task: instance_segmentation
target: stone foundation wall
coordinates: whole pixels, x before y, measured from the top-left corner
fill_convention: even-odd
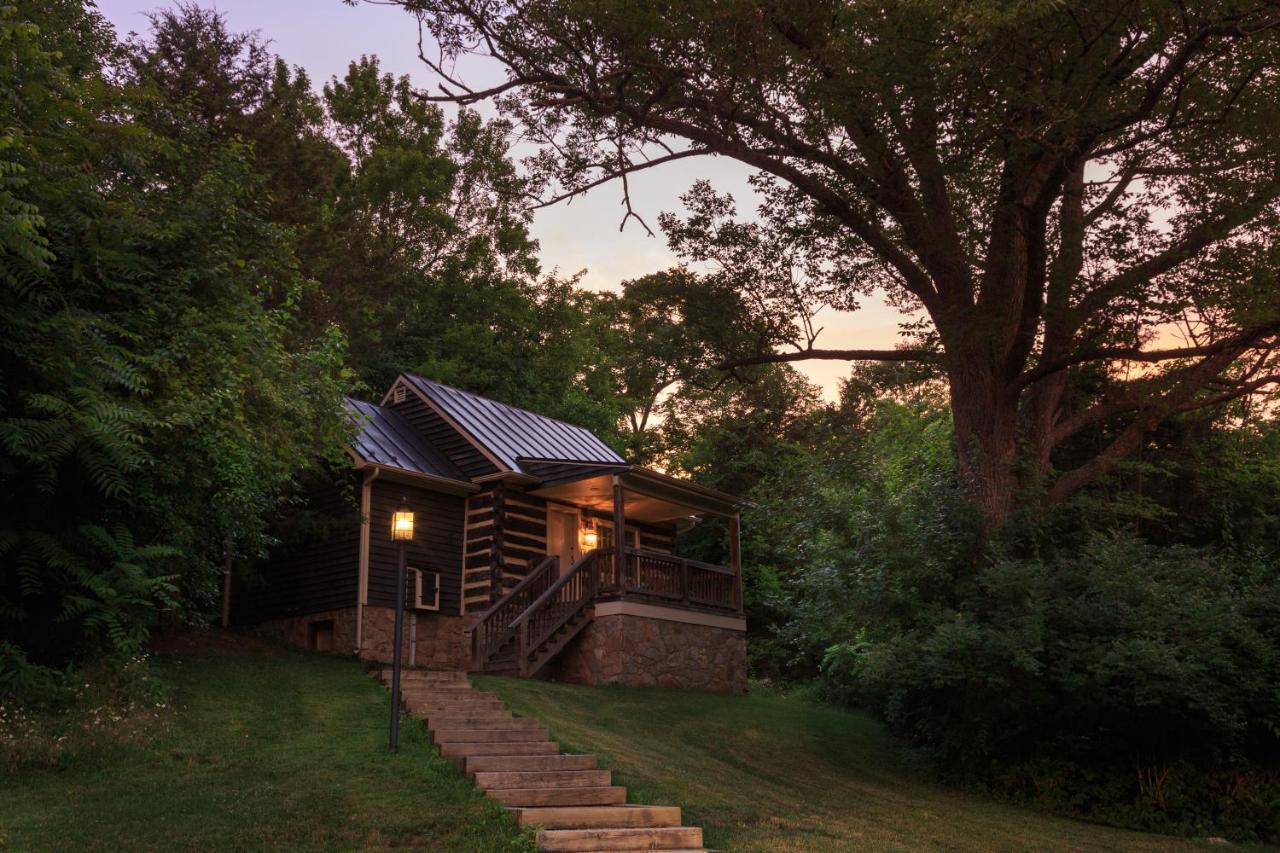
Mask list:
[[[331,621],[333,625],[332,645],[329,651],[340,654],[353,654],[356,648],[356,607],[350,607],[335,610],[325,611],[294,617],[272,620],[258,624],[251,629],[254,634],[304,648],[311,648],[311,625]]]
[[[552,677],[558,680],[588,684],[616,683],[633,686],[654,686],[731,693],[745,693],[747,678],[745,631],[628,613],[599,615],[551,662]]]
[[[416,621],[416,649],[411,648],[409,630],[412,621],[410,612],[405,614],[405,635],[402,653],[405,666],[409,665],[411,657],[418,668],[464,670],[470,668],[470,651],[464,629],[469,617],[450,616],[433,613],[418,613]],[[255,634],[310,649],[314,623],[333,622],[332,653],[356,654],[356,607],[351,607],[262,623],[252,628]],[[363,646],[358,655],[361,660],[391,662],[394,630],[394,608],[365,606],[363,616]]]
[[[471,620],[464,616],[451,616],[434,613],[418,613],[416,621],[416,650],[410,647],[410,614],[405,614],[405,636],[401,659],[408,665],[412,657],[415,666],[429,669],[452,670],[468,670],[470,666],[470,649],[464,629]],[[392,658],[394,627],[394,608],[365,606],[364,610],[362,659],[389,663]]]

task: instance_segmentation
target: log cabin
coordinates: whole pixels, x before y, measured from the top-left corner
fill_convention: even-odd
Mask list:
[[[546,677],[583,683],[616,683],[741,692],[747,681],[739,533],[739,501],[727,494],[628,462],[589,430],[406,373],[399,376],[379,404],[348,399],[345,406],[355,428],[348,481],[310,495],[310,504],[329,520],[302,544],[278,550],[255,584],[238,583],[231,594],[232,621],[302,646],[383,662],[391,659],[398,553],[390,528],[392,514],[404,503],[415,513],[414,537],[407,545],[407,607],[401,654],[410,666]],[[707,564],[674,554],[676,534],[709,518],[721,518],[728,532],[729,566]]]

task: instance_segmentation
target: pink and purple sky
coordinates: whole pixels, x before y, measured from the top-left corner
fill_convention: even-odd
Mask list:
[[[348,62],[364,54],[377,54],[385,71],[408,75],[419,88],[433,88],[435,81],[418,57],[416,20],[396,7],[364,4],[354,8],[338,0],[221,0],[208,4],[224,13],[233,31],[257,30],[288,63],[305,67],[317,88],[332,77],[345,74]],[[574,201],[537,211],[531,231],[540,243],[542,266],[568,274],[586,269],[583,285],[595,289],[616,288],[620,282],[679,263],[661,236],[651,237],[633,222],[620,232],[618,226],[622,218],[620,187],[607,184]],[[630,179],[633,206],[655,229],[658,212],[680,209],[679,197],[696,179],[708,178],[718,190],[733,192],[741,214],[752,210],[747,166],[719,158],[695,158],[666,165]],[[825,328],[818,345],[833,348],[891,348],[899,342],[897,312],[873,301],[855,313],[833,312],[818,319]],[[122,39],[132,32],[147,33],[147,13],[169,4],[163,0],[96,0],[100,11],[113,23]],[[796,364],[831,398],[836,394],[838,380],[847,375],[850,365],[844,362],[814,361]],[[470,68],[471,80],[500,79],[500,68]]]

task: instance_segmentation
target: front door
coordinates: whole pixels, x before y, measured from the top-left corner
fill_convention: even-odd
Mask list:
[[[580,556],[578,533],[578,515],[574,512],[548,508],[547,525],[547,554],[560,557],[560,570],[564,571],[576,562]]]

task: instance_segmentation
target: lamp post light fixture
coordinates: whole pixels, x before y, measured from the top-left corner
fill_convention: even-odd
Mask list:
[[[392,514],[391,537],[398,545],[398,565],[394,627],[393,666],[391,692],[392,706],[389,751],[394,754],[398,748],[399,721],[401,700],[400,693],[402,650],[402,634],[405,603],[406,570],[406,543],[413,539],[414,529],[414,514],[406,499],[402,497],[401,506]]]
[[[583,531],[582,536],[582,543],[585,550],[588,551],[595,550],[599,544],[599,535],[593,522],[592,524]]]

